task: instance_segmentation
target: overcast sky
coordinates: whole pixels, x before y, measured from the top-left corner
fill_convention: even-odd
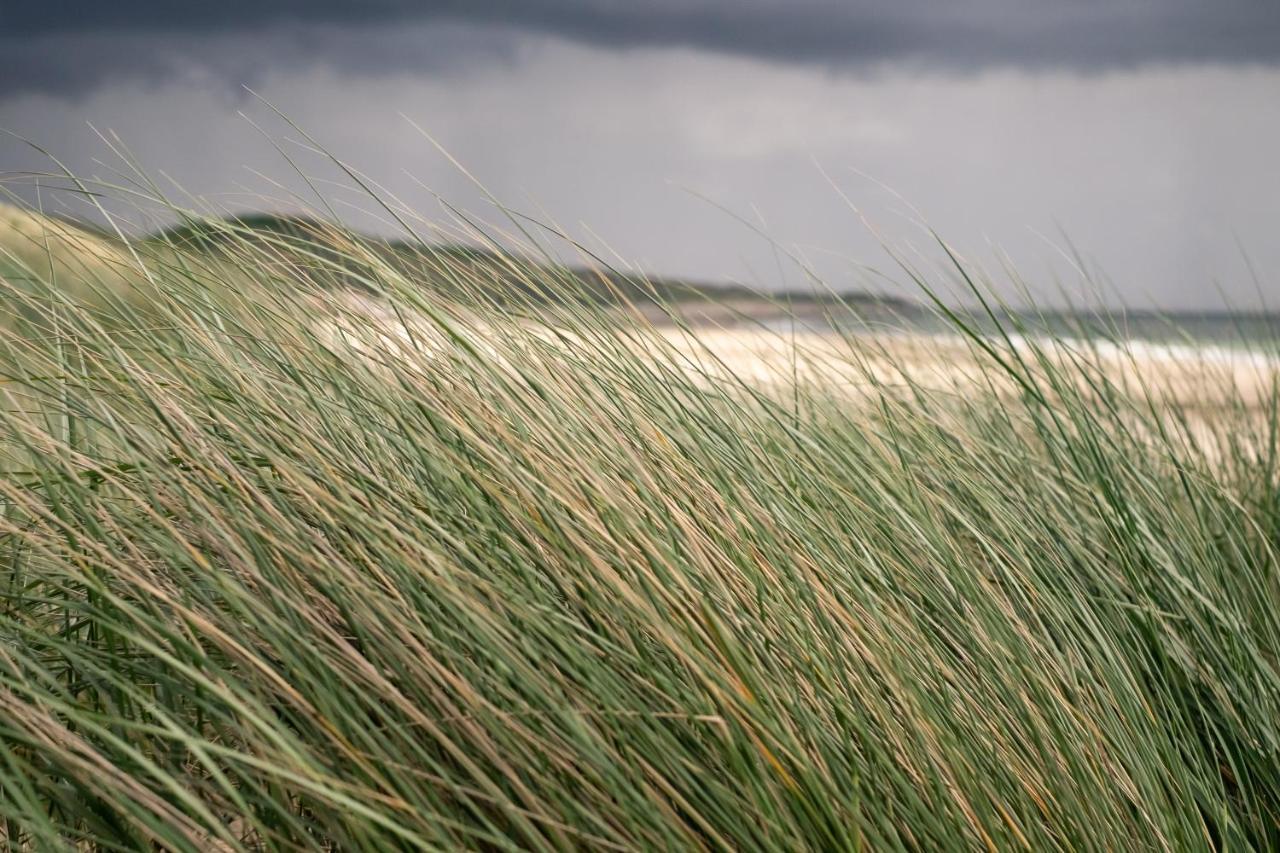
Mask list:
[[[338,2],[334,0],[95,3],[65,1],[0,5],[0,127],[43,145],[80,174],[107,176],[119,159],[93,130],[114,131],[166,191],[175,183],[218,209],[291,208],[305,188],[274,144],[319,178],[334,174],[293,142],[299,135],[243,87],[249,86],[328,148],[429,217],[445,216],[439,197],[493,219],[480,191],[409,122],[416,122],[504,202],[657,273],[781,286],[800,283],[757,230],[804,257],[834,287],[863,287],[888,266],[879,239],[907,251],[925,245],[919,216],[972,260],[995,270],[1006,253],[1042,299],[1079,286],[1063,251],[1067,239],[1106,274],[1123,302],[1178,308],[1257,307],[1260,299],[1240,247],[1250,256],[1272,308],[1280,300],[1280,2],[1273,0],[482,0]],[[30,181],[17,174],[49,165],[16,139],[0,139],[0,170],[11,187],[30,198]],[[363,227],[377,227],[351,192],[320,184],[340,215]]]

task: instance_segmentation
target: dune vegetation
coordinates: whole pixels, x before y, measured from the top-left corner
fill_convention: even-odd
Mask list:
[[[617,300],[551,299],[578,286],[542,267],[429,250],[408,267],[338,230],[323,253],[248,226],[222,227],[217,253],[183,240],[106,238],[78,262],[18,248],[4,225],[0,378],[0,836],[9,850],[58,850],[1270,849],[1280,845],[1280,391],[1270,372],[1244,390],[1229,372],[1200,377],[1215,392],[1210,412],[1140,371],[1117,374],[1097,348],[976,332],[960,314],[949,317],[968,375],[952,383],[926,382],[874,335],[776,336],[783,366],[769,383],[743,375],[689,329],[661,330]],[[5,213],[41,246],[61,225],[28,213]],[[492,263],[524,286],[495,299]],[[959,259],[953,271],[981,298],[985,288]],[[340,273],[342,286],[305,286]]]

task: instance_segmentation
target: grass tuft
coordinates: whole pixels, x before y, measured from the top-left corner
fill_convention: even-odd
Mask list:
[[[0,359],[0,835],[9,849],[328,850],[431,849],[1265,849],[1280,846],[1280,490],[1275,379],[1245,389],[1227,372],[1197,374],[1214,411],[1180,400],[1157,374],[1125,368],[1097,347],[978,330],[952,315],[966,377],[938,385],[877,335],[779,336],[787,364],[770,382],[746,377],[708,346],[591,300],[547,298],[568,285],[540,265],[509,263],[530,297],[495,301],[472,256],[428,251],[409,269],[339,230],[311,257],[241,223],[218,232],[216,253],[173,239],[113,243],[83,266],[7,251]],[[350,287],[301,287],[298,265],[349,280]]]

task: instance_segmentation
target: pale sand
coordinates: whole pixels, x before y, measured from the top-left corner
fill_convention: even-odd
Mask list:
[[[796,382],[815,382],[830,390],[856,397],[877,389],[916,388],[968,396],[987,391],[1000,395],[1022,392],[1008,373],[990,369],[993,357],[974,342],[955,336],[884,334],[848,336],[810,332],[790,334],[757,329],[704,327],[686,331],[668,326],[646,328],[638,337],[648,358],[670,361],[694,376],[710,380],[735,379],[764,388],[787,388]],[[1221,408],[1255,408],[1266,402],[1280,377],[1280,360],[1260,353],[1212,346],[1160,345],[1137,341],[1123,345],[1074,341],[1038,342],[1014,339],[1011,344],[990,342],[998,357],[1033,375],[1041,372],[1040,362],[1083,365],[1082,369],[1065,371],[1086,387],[1088,375],[1102,376],[1131,395],[1208,415]],[[342,299],[337,311],[350,319],[333,321],[332,336],[345,327],[347,342],[359,350],[385,350],[387,355],[428,354],[445,340],[425,317],[411,322],[415,344],[409,347],[410,332],[384,302],[353,294]],[[512,342],[529,335],[548,345],[539,348],[544,357],[553,357],[557,347],[575,348],[581,337],[560,335],[530,323],[501,328],[488,320],[466,321],[464,336],[481,352],[501,362],[528,350]]]
[[[866,388],[876,382],[891,386],[912,383],[935,391],[971,393],[980,386],[997,392],[1014,391],[1014,380],[982,367],[993,359],[972,341],[950,336],[879,334],[844,339],[833,334],[807,333],[793,336],[741,328],[724,330],[700,329],[692,336],[674,329],[661,331],[674,347],[711,372],[731,372],[741,378],[762,383],[781,383],[817,377],[851,389]],[[1209,346],[1159,345],[1135,340],[1122,346],[1106,343],[1030,341],[1015,339],[1011,350],[1005,342],[990,342],[999,357],[1031,374],[1040,374],[1042,360],[1065,366],[1073,362],[1084,365],[1084,373],[1097,372],[1131,394],[1150,393],[1163,402],[1189,407],[1212,407],[1238,403],[1252,408],[1266,401],[1280,374],[1280,361],[1258,352]]]

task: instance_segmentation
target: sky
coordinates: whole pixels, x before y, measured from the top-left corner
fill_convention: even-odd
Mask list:
[[[837,289],[869,288],[911,295],[894,257],[927,267],[939,259],[931,230],[1013,296],[1004,278],[1012,267],[1039,303],[1089,300],[1174,310],[1280,306],[1280,3],[1275,0],[423,0],[225,0],[214,3],[48,1],[0,4],[0,131],[0,180],[9,191],[36,200],[35,174],[52,168],[35,143],[79,175],[124,184],[135,161],[159,190],[187,205],[223,212],[316,208],[318,190],[336,216],[357,227],[390,233],[391,224],[307,138],[428,219],[448,221],[459,212],[504,227],[494,200],[599,252],[654,273],[779,289],[802,286],[811,274]],[[83,213],[81,200],[52,192],[42,178],[38,202],[49,210]]]

